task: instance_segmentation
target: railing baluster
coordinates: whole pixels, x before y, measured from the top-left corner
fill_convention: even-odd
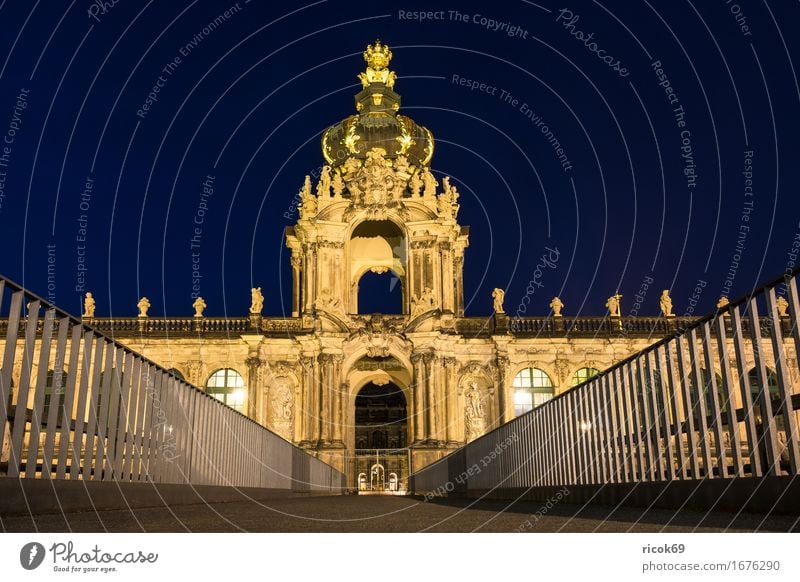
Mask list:
[[[688,330],[688,339],[690,359],[690,372],[696,400],[696,404],[692,406],[692,417],[697,419],[699,427],[699,441],[706,478],[714,478],[709,434],[707,420],[705,385],[700,366],[701,361],[697,351],[697,336],[695,328]],[[712,366],[706,373],[713,377],[714,371]]]
[[[679,372],[679,378],[681,389],[681,395],[683,418],[683,423],[686,429],[688,448],[688,458],[690,466],[692,479],[698,479],[701,477],[700,472],[699,461],[697,453],[697,439],[693,401],[691,394],[691,369],[686,362],[686,353],[684,343],[684,336],[677,336],[677,344],[676,348]]]
[[[76,391],[77,379],[83,373],[79,366],[80,349],[82,328],[80,325],[72,325],[69,352],[69,360],[67,381],[62,424],[59,439],[59,446],[56,470],[56,479],[62,479],[66,478],[67,461],[72,462],[74,455],[69,455],[74,449],[76,441],[81,442],[83,434],[82,426],[83,420],[82,403]],[[74,435],[71,431],[73,427],[73,417],[74,415]],[[73,415],[73,410],[78,411]],[[78,421],[80,416],[80,428]]]
[[[673,342],[667,342],[664,346],[664,353],[668,375],[669,391],[673,417],[675,445],[678,454],[678,458],[680,478],[684,480],[688,478],[689,460],[684,449],[683,440],[683,436],[685,428],[681,413],[681,400],[680,391],[681,381],[677,378],[676,369],[676,359],[673,352],[676,347],[681,347],[673,344]]]
[[[761,329],[756,298],[752,297],[748,303],[748,312],[750,324],[750,338],[754,357],[758,390],[757,400],[759,404],[759,412],[762,419],[760,425],[763,433],[758,442],[759,449],[763,444],[766,454],[765,461],[767,465],[766,472],[770,475],[779,475],[783,473],[780,467],[780,455],[776,424],[772,409],[769,378],[766,369],[765,356],[761,339]]]
[[[726,315],[719,315],[715,321],[715,328],[717,339],[717,347],[721,368],[722,386],[726,404],[725,410],[733,460],[734,477],[745,477],[744,466],[742,456],[739,425],[736,412],[735,385],[728,349],[726,326]]]
[[[51,344],[55,313],[53,309],[46,309],[43,323],[36,383],[33,400],[33,406],[31,412],[31,429],[28,435],[28,447],[25,472],[25,478],[36,478],[38,456],[42,430],[42,414],[49,373],[49,358],[52,345]]]
[[[792,384],[785,352],[785,345],[781,328],[781,319],[777,308],[774,288],[769,288],[766,294],[767,308],[770,325],[770,335],[772,343],[772,351],[775,364],[775,371],[778,382],[778,392],[781,412],[787,444],[787,451],[789,463],[789,470],[791,475],[797,475],[800,462],[798,447],[798,439],[797,424],[795,416],[795,410],[792,404]]]
[[[109,432],[108,426],[109,412],[111,401],[112,385],[116,381],[112,378],[114,374],[115,346],[111,343],[105,344],[105,360],[101,378],[100,392],[94,401],[97,405],[98,422],[95,457],[93,465],[93,480],[103,480],[107,465],[106,458],[106,439]]]
[[[24,438],[27,427],[27,407],[29,396],[33,362],[33,358],[39,315],[40,301],[34,300],[28,304],[28,310],[19,389],[18,388],[13,428],[11,435],[11,445],[9,453],[8,477],[16,477],[20,476]]]
[[[705,365],[708,372],[708,389],[709,401],[711,406],[712,428],[716,444],[717,457],[718,476],[722,478],[728,478],[728,470],[726,449],[723,436],[721,408],[719,402],[718,389],[714,367],[713,352],[713,344],[711,338],[711,325],[706,321],[701,328],[701,336],[703,352],[705,357]]]
[[[71,415],[71,401],[68,414],[65,409],[66,405],[66,393],[62,402],[61,394],[63,390],[65,361],[69,321],[69,317],[59,318],[58,327],[58,333],[56,341],[56,349],[51,397],[49,409],[46,421],[45,438],[42,457],[42,478],[52,479],[52,465],[55,443],[55,438],[58,428],[59,418],[61,423],[68,423]],[[55,396],[56,402],[52,402]],[[72,374],[76,374],[73,369]]]
[[[763,476],[762,463],[758,445],[758,436],[755,423],[754,410],[747,366],[746,350],[742,330],[742,323],[739,306],[735,306],[731,311],[734,345],[739,375],[739,386],[745,417],[745,424],[750,461],[751,475],[758,477]]]
[[[99,463],[95,455],[95,442],[100,431],[99,418],[99,406],[103,403],[99,401],[101,390],[101,379],[103,372],[103,364],[105,355],[106,341],[100,337],[94,338],[92,330],[87,330],[83,336],[83,352],[81,368],[82,373],[79,394],[79,405],[76,417],[76,435],[82,434],[78,427],[83,425],[85,413],[88,422],[86,426],[83,456],[82,479],[87,480],[97,478],[96,469]],[[73,446],[72,463],[70,469],[70,475],[72,479],[76,479],[80,468],[81,450],[79,445],[76,441]],[[92,346],[94,342],[94,358],[92,366]]]
[[[12,376],[17,347],[17,340],[19,329],[20,317],[24,295],[23,291],[17,291],[12,293],[10,302],[2,370],[0,370],[0,451],[5,450],[6,427],[9,411],[7,407],[10,402],[13,391],[12,384]],[[4,281],[3,287],[0,291],[0,302],[3,298]],[[11,459],[9,459],[9,470],[11,466]]]

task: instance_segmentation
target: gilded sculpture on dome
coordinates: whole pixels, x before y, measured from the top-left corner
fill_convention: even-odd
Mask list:
[[[375,45],[369,45],[363,54],[364,59],[367,64],[367,68],[365,72],[360,73],[358,77],[362,84],[362,88],[367,88],[373,83],[384,83],[390,90],[394,87],[396,76],[395,72],[388,70],[388,66],[393,56],[391,51],[387,45],[383,45],[380,40],[376,40]]]

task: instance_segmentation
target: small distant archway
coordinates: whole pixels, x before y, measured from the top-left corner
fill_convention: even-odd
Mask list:
[[[403,314],[403,300],[402,283],[399,277],[392,271],[387,271],[379,273],[372,271],[368,271],[360,277],[357,286],[357,313],[362,314],[380,313],[385,314]]]
[[[367,220],[359,224],[353,229],[348,244],[348,273],[351,289],[349,313],[376,313],[399,314],[404,313],[407,266],[406,237],[402,228],[390,220]]]

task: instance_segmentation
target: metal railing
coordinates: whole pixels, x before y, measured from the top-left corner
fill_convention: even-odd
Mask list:
[[[797,270],[789,277],[781,278],[660,341],[410,476],[412,491],[459,495],[468,491],[515,490],[546,486],[590,485],[796,475],[800,464],[798,362],[800,348]],[[775,290],[785,286],[787,298],[779,300]]]
[[[11,478],[72,479],[273,488],[286,490],[343,492],[345,475],[130,349],[8,280],[0,278],[0,315],[7,318],[0,367],[0,475]]]

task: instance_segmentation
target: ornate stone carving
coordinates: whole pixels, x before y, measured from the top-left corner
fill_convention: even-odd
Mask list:
[[[486,428],[486,419],[484,403],[485,395],[476,381],[471,381],[467,385],[464,391],[465,401],[465,429],[467,441],[471,441],[483,435]]]
[[[139,312],[138,317],[148,317],[148,311],[151,305],[147,297],[142,297],[137,304]]]
[[[274,431],[288,440],[291,440],[292,436],[294,409],[294,404],[293,383],[291,379],[286,377],[278,377],[274,381],[270,390],[271,420],[271,425]]]
[[[83,317],[88,318],[94,317],[96,304],[91,292],[87,292],[85,296],[84,303],[84,310]]]
[[[418,295],[414,300],[411,315],[412,319],[430,311],[434,310],[438,307],[435,294],[430,287],[426,287],[422,294]]]
[[[505,291],[499,288],[495,288],[492,293],[493,302],[493,306],[495,313],[500,314],[505,314],[504,309],[503,302],[504,304]]]
[[[316,308],[331,313],[342,313],[343,311],[342,303],[340,298],[332,295],[329,289],[326,287],[317,295]]]
[[[666,317],[674,317],[674,313],[672,311],[672,300],[669,294],[669,289],[664,289],[660,297],[660,303],[661,313]]]
[[[613,317],[620,317],[620,302],[622,295],[617,292],[612,296],[608,298],[605,305],[609,311],[610,315]]]
[[[440,216],[445,219],[453,219],[457,214],[459,207],[457,203],[459,194],[455,186],[451,186],[449,176],[445,176],[442,181],[443,189],[437,200],[437,209]]]
[[[188,360],[185,365],[190,383],[196,386],[201,386],[204,384],[205,372],[205,363],[201,360]]]
[[[303,186],[299,191],[299,195],[301,202],[299,209],[300,217],[306,219],[314,218],[318,211],[317,199],[312,192],[311,179],[309,175],[306,175]]]
[[[320,178],[317,184],[316,194],[318,198],[330,197],[331,185],[331,169],[329,165],[324,165],[321,170],[320,174]]]
[[[728,296],[720,296],[720,297],[716,305],[717,309],[721,309],[729,305],[729,301],[727,297]]]
[[[207,306],[205,302],[202,297],[198,296],[193,303],[192,306],[195,310],[194,317],[198,318],[203,317],[203,311]]]
[[[553,297],[549,305],[552,310],[555,317],[563,317],[561,312],[564,306],[563,302],[561,301],[559,297]]]
[[[332,181],[332,186],[333,192],[335,197],[341,197],[343,193],[345,188],[345,184],[339,172],[335,172]]]
[[[422,181],[424,185],[424,197],[435,197],[436,191],[438,184],[436,179],[429,169],[425,168],[422,172]]]
[[[789,304],[787,300],[782,296],[778,296],[775,303],[776,304],[776,308],[780,317],[788,317],[788,310]]]
[[[261,315],[263,308],[264,299],[262,294],[261,287],[251,288],[251,299],[250,314],[257,315]]]

